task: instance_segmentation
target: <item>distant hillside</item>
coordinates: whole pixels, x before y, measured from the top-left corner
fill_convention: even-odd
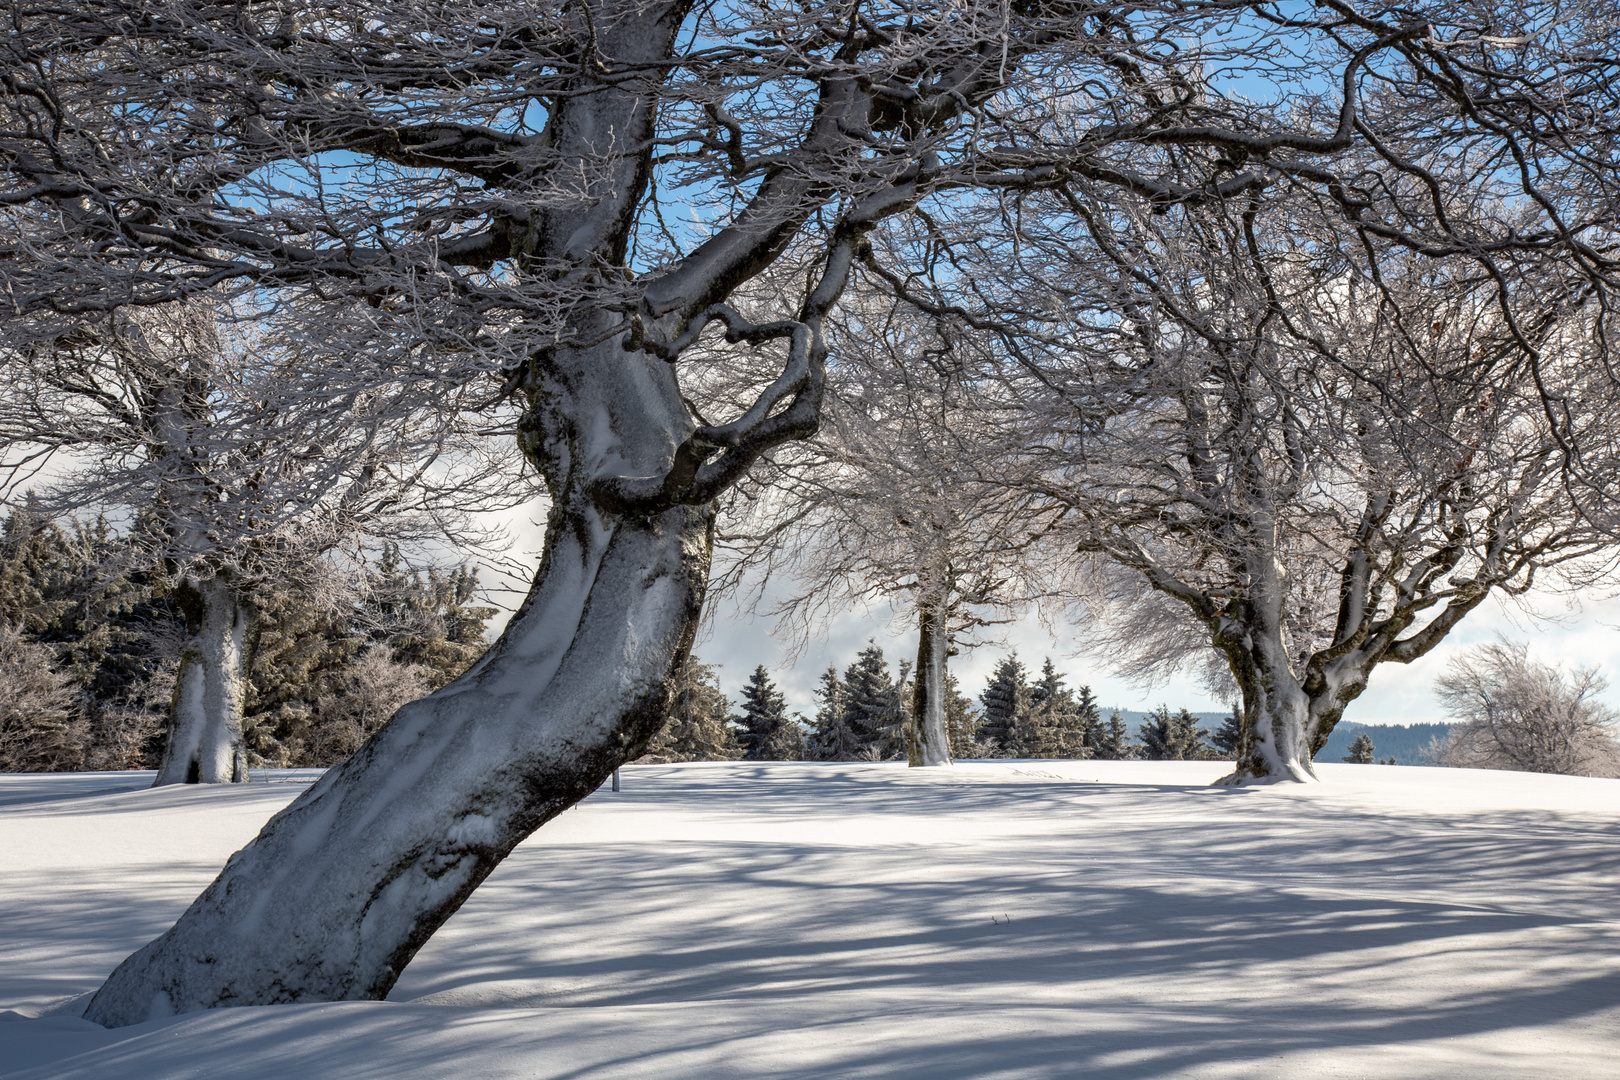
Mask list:
[[[1422,753],[1434,739],[1444,737],[1451,725],[1444,723],[1419,723],[1408,725],[1377,725],[1343,722],[1337,726],[1322,751],[1316,755],[1315,761],[1338,762],[1348,753],[1350,742],[1364,730],[1374,742],[1375,752],[1379,758],[1395,757],[1397,764],[1406,765],[1423,764]],[[1212,731],[1219,727],[1228,713],[1222,712],[1196,713],[1202,727]],[[1143,711],[1120,709],[1119,713],[1129,724],[1134,739],[1138,726],[1149,714]],[[1102,709],[1104,719],[1112,710]]]
[[[1406,765],[1426,764],[1422,755],[1433,740],[1445,737],[1452,725],[1445,723],[1417,723],[1409,725],[1368,725],[1352,723],[1340,723],[1333,732],[1323,750],[1315,756],[1317,761],[1338,762],[1348,753],[1351,741],[1364,730],[1374,743],[1376,756],[1380,758],[1395,757],[1397,764]]]

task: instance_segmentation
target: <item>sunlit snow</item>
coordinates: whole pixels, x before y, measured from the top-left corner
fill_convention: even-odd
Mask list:
[[[1620,781],[1437,769],[1318,764],[1325,784],[1257,789],[1211,789],[1222,763],[1040,762],[963,763],[947,771],[882,764],[692,764],[625,768],[622,792],[600,791],[524,843],[410,965],[388,1002],[222,1009],[106,1031],[73,1015],[116,962],[168,926],[232,851],[317,774],[255,772],[252,786],[145,789],[150,773],[0,776],[0,1011],[0,1077],[307,1080],[482,1078],[1023,1077],[1611,1077],[1620,1058]]]

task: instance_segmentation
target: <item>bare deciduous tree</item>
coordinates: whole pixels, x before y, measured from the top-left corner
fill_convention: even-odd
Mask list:
[[[316,705],[314,731],[310,753],[320,764],[336,764],[348,757],[373,735],[404,705],[426,695],[430,688],[419,667],[394,661],[386,645],[372,645],[330,677]]]
[[[1594,667],[1571,671],[1530,660],[1526,644],[1501,641],[1482,645],[1452,659],[1435,687],[1438,698],[1459,722],[1438,754],[1440,763],[1453,766],[1578,775],[1620,776],[1620,714],[1595,698],[1608,686]]]
[[[972,383],[982,364],[947,323],[868,297],[831,324],[829,336],[839,360],[829,371],[821,429],[814,440],[780,453],[732,502],[723,540],[732,555],[722,584],[730,585],[748,574],[757,588],[795,583],[770,611],[798,642],[834,615],[875,598],[892,604],[919,631],[906,757],[912,766],[948,765],[952,759],[946,717],[947,659],[975,632],[1011,617],[1040,593],[1039,574],[1031,553],[1039,537],[1041,516],[1032,495],[1006,483],[1005,472],[1016,464],[1001,440],[987,435],[1001,418],[990,399],[979,400]]]
[[[906,224],[927,248],[928,221],[977,194],[1052,191],[1077,182],[1173,208],[1299,184],[1320,195],[1324,214],[1429,251],[1558,258],[1599,279],[1611,269],[1596,244],[1612,208],[1614,88],[1602,5],[1552,16],[1433,3],[1398,9],[1339,0],[1289,16],[1257,3],[1028,4],[692,5],[680,0],[587,0],[555,8],[524,3],[218,5],[210,0],[73,0],[16,7],[4,31],[0,276],[8,311],[75,322],[91,311],[229,287],[310,336],[333,369],[311,393],[342,394],[344,384],[461,388],[485,380],[525,397],[519,440],[552,494],[546,552],[531,592],[499,642],[462,678],[403,710],[353,757],[274,818],[167,934],[124,962],[86,1013],[107,1025],[220,1005],[382,997],[418,948],[523,837],[593,789],[657,730],[698,616],[709,565],[711,504],[767,450],[815,431],[824,384],[825,322],[874,231]],[[781,365],[738,414],[695,419],[682,395],[682,360],[710,326],[777,357]],[[1512,190],[1535,215],[1531,228],[1436,209],[1429,193],[1483,181]],[[775,264],[797,283],[767,317],[745,318],[727,302],[735,289]]]
[[[1123,316],[1100,336],[1093,359],[1066,373],[1078,388],[1067,395],[1072,464],[1049,473],[1050,496],[1070,509],[1068,532],[1078,550],[1110,564],[1092,580],[1093,598],[1113,613],[1099,622],[1137,675],[1177,658],[1218,658],[1217,681],[1243,694],[1243,733],[1232,783],[1315,779],[1311,762],[1377,665],[1420,658],[1491,594],[1520,595],[1540,579],[1579,584],[1608,570],[1609,535],[1572,496],[1568,460],[1545,407],[1550,394],[1560,402],[1559,424],[1592,447],[1582,462],[1588,478],[1612,475],[1613,390],[1595,361],[1603,314],[1578,284],[1538,319],[1505,319],[1492,281],[1461,264],[1386,258],[1369,270],[1330,256],[1308,240],[1309,223],[1251,212],[1238,216],[1198,215],[1176,224],[1144,217],[1110,232],[1103,247],[1132,252],[1109,283]],[[1537,380],[1527,377],[1525,342],[1539,354]]]
[[[289,346],[216,303],[193,301],[125,309],[79,323],[66,335],[52,320],[12,319],[0,357],[0,442],[19,469],[44,454],[57,453],[58,478],[29,496],[52,515],[88,508],[122,514],[132,523],[130,554],[170,583],[188,633],[180,651],[170,725],[156,784],[247,780],[242,713],[254,608],[248,597],[269,580],[281,587],[328,588],[341,577],[322,569],[324,555],[356,556],[368,542],[445,539],[466,547],[480,544],[468,514],[517,500],[512,476],[478,454],[462,430],[421,407],[384,388],[337,398],[295,392],[314,367],[306,342]]]

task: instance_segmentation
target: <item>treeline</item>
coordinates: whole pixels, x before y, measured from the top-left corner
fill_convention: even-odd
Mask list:
[[[185,589],[131,553],[132,530],[117,531],[106,520],[54,521],[25,509],[11,512],[0,531],[0,771],[156,768],[163,750],[188,615]],[[391,550],[370,566],[337,579],[312,574],[317,583],[266,582],[246,594],[256,613],[242,646],[247,670],[242,705],[244,735],[250,766],[326,766],[345,759],[401,705],[450,682],[484,652],[486,625],[497,609],[477,604],[477,574],[467,568],[412,570]]]
[[[789,712],[777,684],[762,665],[755,668],[735,705],[721,689],[715,667],[693,656],[684,671],[668,723],[640,761],[743,760],[886,761],[906,759],[912,723],[913,672],[904,660],[894,671],[877,644],[869,643],[841,673],[835,664],[821,674],[814,717]],[[1216,732],[1205,732],[1192,712],[1161,707],[1132,731],[1117,710],[1104,719],[1089,686],[1070,687],[1048,657],[1033,679],[1015,653],[1001,660],[974,702],[964,694],[954,676],[947,679],[946,719],[952,757],[1187,760],[1233,759],[1240,727],[1234,715]]]

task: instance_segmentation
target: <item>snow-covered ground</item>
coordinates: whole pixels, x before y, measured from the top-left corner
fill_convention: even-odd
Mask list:
[[[167,926],[220,866],[312,773],[231,788],[146,790],[149,774],[0,776],[0,1011],[0,1075],[8,1078],[437,1080],[441,1078],[1076,1077],[1614,1078],[1620,1064],[1620,781],[1417,768],[1320,764],[1324,785],[1253,790],[1210,789],[1220,763],[995,762],[924,771],[889,765],[697,764],[625,768],[622,793],[599,792],[524,843],[410,965],[388,1002],[213,1010],[109,1032],[72,1015],[116,962]]]

